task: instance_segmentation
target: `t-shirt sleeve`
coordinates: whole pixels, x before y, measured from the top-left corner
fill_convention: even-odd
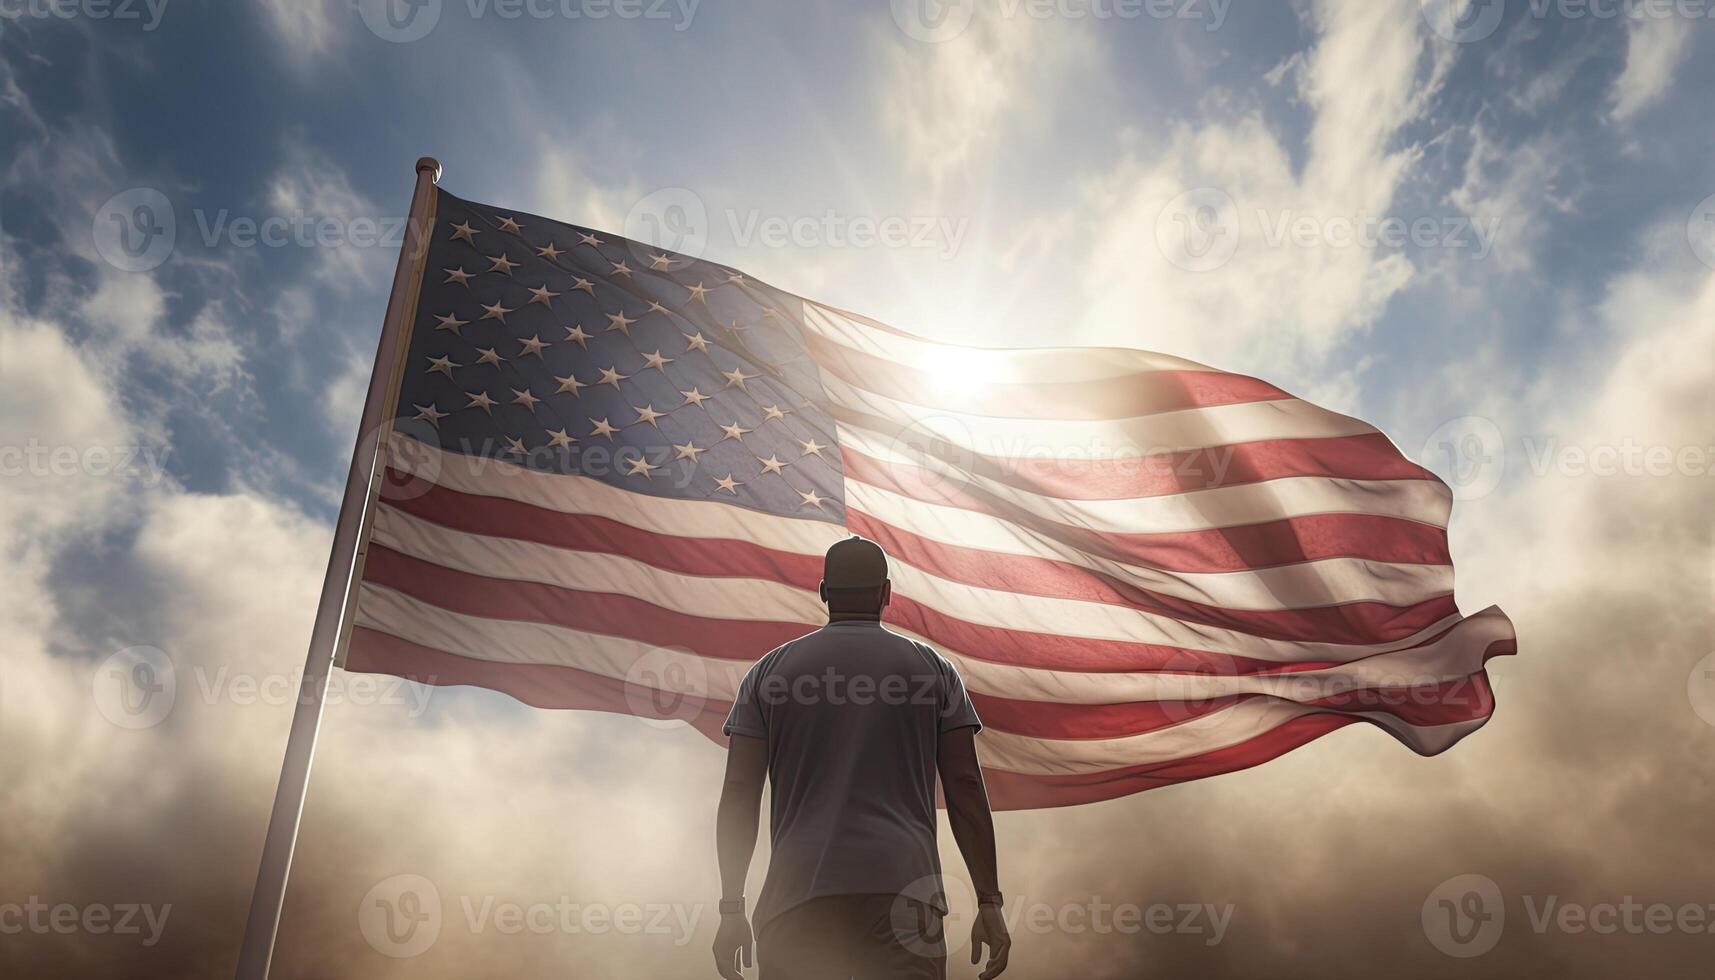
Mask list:
[[[758,738],[767,738],[766,722],[757,693],[757,688],[765,661],[760,661],[749,670],[741,681],[730,712],[723,726],[723,734],[730,737],[736,734]]]
[[[940,731],[944,733],[961,728],[972,727],[981,730],[982,723],[957,670],[951,663],[944,662],[945,666],[940,721]]]

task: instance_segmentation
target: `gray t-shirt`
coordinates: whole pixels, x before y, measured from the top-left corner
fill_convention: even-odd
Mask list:
[[[892,632],[873,621],[836,622],[775,649],[753,666],[741,683],[723,732],[767,740],[771,795],[771,860],[755,914],[756,926],[814,897],[847,894],[885,894],[920,893],[923,879],[940,874],[936,838],[937,743],[941,732],[982,726],[955,667],[929,647]]]

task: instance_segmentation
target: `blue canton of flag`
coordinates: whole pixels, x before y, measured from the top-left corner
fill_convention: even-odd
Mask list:
[[[763,512],[844,523],[843,481],[833,419],[822,409],[818,370],[794,321],[800,301],[725,267],[531,215],[499,213],[442,192],[396,413],[398,431],[459,455],[496,458],[535,470],[587,476],[632,492],[685,499],[714,499]]]

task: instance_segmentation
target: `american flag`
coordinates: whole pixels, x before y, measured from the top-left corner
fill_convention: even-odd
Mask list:
[[[444,685],[481,685],[539,707],[597,709],[690,724],[715,739],[739,680],[756,658],[826,620],[816,590],[826,546],[854,532],[878,541],[892,558],[895,599],[885,619],[892,629],[928,642],[958,665],[986,726],[978,743],[996,809],[1087,803],[1255,765],[1357,720],[1374,723],[1420,754],[1439,753],[1484,724],[1494,708],[1484,662],[1515,649],[1511,622],[1495,607],[1463,618],[1455,604],[1446,529],[1453,495],[1371,426],[1297,399],[1267,383],[1163,354],[1124,349],[978,349],[938,344],[771,287],[731,268],[581,227],[469,202],[440,191],[385,457],[387,478],[369,523],[343,666]]]

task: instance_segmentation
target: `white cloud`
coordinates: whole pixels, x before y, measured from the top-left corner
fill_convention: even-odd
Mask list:
[[[178,373],[186,378],[195,379],[202,385],[205,393],[214,393],[247,384],[244,350],[225,320],[226,312],[222,303],[212,302],[205,305],[186,327],[184,335],[173,339],[163,354]]]
[[[1448,193],[1447,201],[1481,226],[1498,228],[1493,257],[1501,270],[1515,274],[1530,269],[1552,213],[1569,211],[1573,201],[1558,185],[1562,165],[1567,155],[1567,139],[1552,132],[1515,145],[1504,145],[1485,127],[1479,123],[1470,128],[1472,143],[1460,185]]]
[[[1695,581],[1708,557],[1703,545],[1715,519],[1715,497],[1709,493],[1715,460],[1702,458],[1715,448],[1708,421],[1715,418],[1715,277],[1684,271],[1683,227],[1664,226],[1645,236],[1644,263],[1613,281],[1600,305],[1566,326],[1567,333],[1585,337],[1591,354],[1556,376],[1541,378],[1520,397],[1501,401],[1488,408],[1508,440],[1505,464],[1511,490],[1471,509],[1493,516],[1473,537],[1471,571],[1493,564],[1493,589],[1528,589],[1538,597],[1610,588],[1620,583]],[[1585,471],[1582,458],[1616,450],[1629,446],[1671,454],[1668,471],[1651,475],[1641,454],[1638,472],[1599,476]],[[1527,563],[1531,574],[1518,576],[1520,563]],[[1494,536],[1476,544],[1477,534]],[[1642,533],[1640,521],[1655,529]]]
[[[49,901],[114,899],[174,904],[176,912],[158,949],[106,946],[143,975],[192,975],[214,947],[231,952],[237,937],[229,922],[210,926],[195,910],[244,907],[291,714],[330,535],[326,525],[258,493],[192,494],[168,484],[143,485],[86,471],[58,475],[29,472],[7,478],[0,499],[0,625],[8,637],[0,704],[0,775],[8,888]],[[375,679],[336,672],[293,882],[294,902],[307,901],[312,921],[290,925],[277,962],[314,961],[332,948],[337,969],[378,975],[352,912],[368,885],[405,867],[431,875],[445,888],[448,916],[461,916],[458,895],[553,903],[570,894],[583,904],[698,900],[715,885],[701,822],[684,820],[685,808],[714,798],[719,755],[698,737],[663,733],[630,720],[518,709],[501,697],[368,684]],[[4,311],[0,321],[0,445],[118,446],[135,437],[106,375],[56,327]],[[171,711],[158,726],[129,731],[105,717],[95,696],[107,655],[140,644],[165,651],[177,689]],[[78,624],[54,565],[111,537],[104,583],[76,581],[72,593],[110,583],[120,588],[110,616]],[[7,945],[8,964],[34,975],[71,956],[108,955],[77,946],[88,937],[52,935]],[[494,961],[493,933],[443,940],[435,963]],[[559,957],[585,972],[628,949],[596,937]],[[608,823],[601,847],[588,846],[583,829]],[[294,941],[290,930],[305,928],[333,943]],[[528,953],[508,946],[502,958]]]
[[[1612,89],[1612,119],[1625,123],[1657,101],[1666,93],[1675,71],[1689,50],[1692,30],[1682,17],[1669,16],[1636,17],[1629,27],[1626,66]]]
[[[1322,37],[1293,77],[1314,116],[1301,172],[1283,138],[1256,115],[1174,128],[1159,153],[1125,160],[1091,191],[1087,220],[1095,230],[1084,279],[1091,300],[1079,316],[1077,342],[1148,346],[1234,369],[1248,369],[1294,385],[1300,393],[1339,400],[1349,388],[1325,370],[1326,359],[1342,341],[1368,326],[1413,278],[1412,263],[1399,253],[1383,254],[1360,243],[1342,243],[1341,226],[1389,215],[1398,189],[1420,156],[1417,146],[1395,146],[1401,128],[1416,118],[1439,87],[1448,55],[1426,51],[1414,2],[1322,3],[1314,13]],[[1238,244],[1230,260],[1208,271],[1191,271],[1171,260],[1164,248],[1203,230],[1176,226],[1176,197],[1198,188],[1211,188],[1231,199],[1214,232]],[[1307,247],[1277,238],[1301,220],[1315,232]]]
[[[15,550],[13,556],[33,554],[32,549],[96,518],[108,507],[117,503],[122,490],[115,482],[85,478],[81,465],[55,463],[53,455],[82,454],[88,447],[125,447],[136,441],[132,430],[112,404],[101,372],[90,368],[53,325],[28,318],[7,309],[0,311],[0,447],[23,450],[39,445],[47,455],[37,460],[7,458],[4,493],[0,495],[0,532]],[[9,588],[0,594],[14,596]]]
[[[538,141],[536,159],[540,161],[535,195],[543,202],[542,211],[548,217],[587,227],[621,232],[625,230],[627,217],[634,204],[647,193],[634,178],[624,186],[614,186],[595,179],[569,141],[562,143],[545,139]]]
[[[887,26],[883,50],[885,76],[878,104],[883,129],[901,150],[907,171],[926,176],[938,188],[995,148],[1002,132],[1026,130],[1059,102],[1059,98],[1098,54],[1092,35],[1070,24],[1051,22],[1027,16],[1004,16],[994,4],[981,3],[964,32],[943,43],[920,43]]]
[[[355,437],[372,374],[373,365],[371,356],[355,354],[346,360],[343,369],[334,374],[323,390],[323,417],[331,432],[340,438]]]
[[[97,249],[92,230],[98,209],[113,194],[146,182],[127,176],[111,137],[100,127],[76,124],[50,138],[26,144],[3,177],[6,189],[45,200],[47,213],[57,223],[62,249],[92,264],[94,284],[73,280],[53,264],[42,275],[49,294],[42,307],[71,310],[87,329],[86,342],[98,355],[96,362],[104,373],[116,377],[132,369],[131,359],[140,357],[178,383],[203,392],[239,386],[244,382],[243,348],[229,330],[224,306],[217,301],[203,303],[183,329],[173,329],[167,318],[169,300],[178,298],[164,290],[159,276],[176,268],[188,268],[214,282],[230,283],[231,270],[223,258],[207,258],[194,253],[186,243],[195,224],[188,214],[179,215],[179,248],[160,271],[125,272],[108,263]]]
[[[306,218],[331,231],[330,243],[308,245],[314,255],[306,278],[278,288],[268,308],[285,341],[295,345],[321,330],[347,340],[343,369],[331,374],[331,381],[313,384],[324,424],[342,440],[354,432],[372,367],[373,341],[381,326],[382,310],[353,300],[385,293],[391,283],[408,209],[407,184],[402,181],[399,205],[389,214],[354,187],[344,169],[325,153],[307,143],[300,134],[288,135],[281,160],[267,185],[267,203],[272,215],[290,220]],[[340,301],[328,302],[330,290]]]
[[[243,349],[227,326],[223,304],[217,300],[206,303],[182,330],[164,330],[167,297],[156,280],[148,275],[102,270],[97,287],[78,308],[79,316],[91,327],[91,342],[99,349],[110,370],[119,371],[127,359],[136,355],[178,380],[207,394],[232,388],[245,382]]]
[[[304,63],[331,52],[338,45],[340,28],[336,20],[342,14],[354,17],[355,3],[344,3],[339,0],[258,0],[271,31],[286,49],[292,60]]]
[[[312,248],[316,256],[313,286],[332,288],[344,294],[368,293],[388,282],[396,261],[409,204],[409,183],[401,181],[401,196],[395,207],[387,211],[355,189],[343,168],[328,155],[307,143],[299,133],[286,137],[282,158],[267,187],[267,203],[273,217],[293,222],[307,221],[306,231],[292,231],[293,246]]]
[[[153,277],[140,274],[102,275],[95,291],[86,298],[80,311],[99,336],[123,349],[131,349],[147,344],[156,331],[165,312],[167,297]]]

